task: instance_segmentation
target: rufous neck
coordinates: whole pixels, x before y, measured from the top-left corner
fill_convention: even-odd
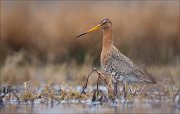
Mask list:
[[[108,46],[111,46],[113,42],[112,39],[112,27],[108,27],[108,28],[103,29],[103,49],[108,48],[110,47]]]

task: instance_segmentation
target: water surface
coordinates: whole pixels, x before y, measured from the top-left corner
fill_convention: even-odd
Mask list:
[[[173,101],[169,100],[165,101],[135,101],[129,102],[123,101],[125,102],[109,103],[100,104],[98,103],[91,103],[90,99],[89,101],[84,101],[84,103],[75,101],[69,102],[62,101],[61,103],[50,103],[46,104],[36,103],[30,104],[32,103],[19,103],[21,104],[13,103],[9,103],[2,105],[0,109],[0,113],[4,113],[2,114],[9,113],[115,113],[113,114],[122,113],[180,113],[180,101]]]

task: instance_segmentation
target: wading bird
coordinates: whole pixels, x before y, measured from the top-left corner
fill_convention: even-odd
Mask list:
[[[79,35],[76,37],[79,37],[86,34],[96,30],[101,29],[103,30],[103,42],[101,56],[100,60],[101,64],[101,67],[104,72],[112,76],[113,78],[114,90],[114,94],[117,95],[117,84],[119,80],[125,84],[128,83],[156,83],[156,80],[143,70],[139,68],[127,57],[123,54],[114,46],[112,36],[112,22],[108,19],[103,19],[99,24],[86,32]],[[123,90],[125,90],[124,87],[123,85]]]

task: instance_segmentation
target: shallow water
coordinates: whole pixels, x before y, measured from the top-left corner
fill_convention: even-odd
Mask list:
[[[0,113],[4,113],[2,114],[9,113],[116,113],[114,114],[119,113],[180,113],[180,101],[177,101],[173,102],[172,100],[166,101],[141,101],[125,102],[127,101],[122,102],[101,104],[97,103],[92,103],[90,100],[83,103],[77,102],[67,102],[55,103],[51,104],[51,103],[46,104],[36,103],[33,104],[29,103],[23,103],[17,104],[16,102],[12,103],[8,103],[1,106],[0,109]]]
[[[54,101],[52,103],[50,99],[47,100],[43,100],[43,98],[34,100],[34,102],[24,102],[22,99],[19,104],[16,99],[17,98],[13,97],[9,100],[7,98],[3,98],[3,101],[0,101],[0,113],[4,114],[9,113],[98,113],[96,114],[103,113],[115,113],[113,114],[122,113],[162,113],[164,114],[169,113],[173,114],[174,113],[180,114],[180,95],[178,94],[175,98],[174,100],[170,99],[168,99],[170,98],[165,96],[165,98],[162,97],[163,100],[154,99],[150,100],[144,100],[146,99],[140,100],[135,97],[130,101],[129,99],[128,101],[124,100],[117,99],[114,103],[112,101],[98,102],[92,102],[92,98],[91,97],[86,100],[73,100],[69,99],[65,100],[60,100],[59,104],[56,100],[52,100]],[[107,89],[103,86],[99,86],[99,89],[106,93],[107,93]],[[15,92],[18,93],[16,94],[24,92],[19,88],[23,88],[21,87],[15,87],[19,90]],[[74,88],[79,92],[80,92],[82,87],[78,86]],[[94,87],[90,87],[86,89],[89,91],[93,91]],[[61,87],[58,86],[54,86],[54,90],[56,91]],[[38,92],[39,92],[40,94],[43,89],[43,86]],[[67,88],[62,86],[61,88],[64,90]]]

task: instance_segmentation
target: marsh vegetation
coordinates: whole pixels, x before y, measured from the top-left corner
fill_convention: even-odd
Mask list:
[[[139,1],[135,2],[115,1],[94,2],[90,1],[83,2],[47,1],[20,1],[16,2],[12,1],[1,1],[0,20],[1,20],[0,47],[0,113],[10,113],[15,112],[26,113],[36,113],[47,112],[54,113],[58,112],[65,113],[124,113],[180,113],[180,30],[179,1],[156,1],[156,3],[152,1]],[[100,71],[99,59],[102,43],[102,36],[101,31],[92,33],[79,40],[75,38],[79,33],[92,27],[98,23],[102,18],[110,18],[113,24],[113,28],[114,42],[117,48],[124,54],[130,58],[140,67],[145,69],[158,80],[158,84],[154,85],[150,85],[132,84],[127,87],[128,94],[126,99],[122,99],[122,87],[119,85],[119,98],[111,100],[108,95],[108,91],[101,79],[99,82],[99,87],[97,91],[97,83],[98,75],[94,72],[89,80],[85,93],[81,94],[83,85],[86,80],[87,76],[95,66]],[[129,87],[132,91],[130,93]]]

